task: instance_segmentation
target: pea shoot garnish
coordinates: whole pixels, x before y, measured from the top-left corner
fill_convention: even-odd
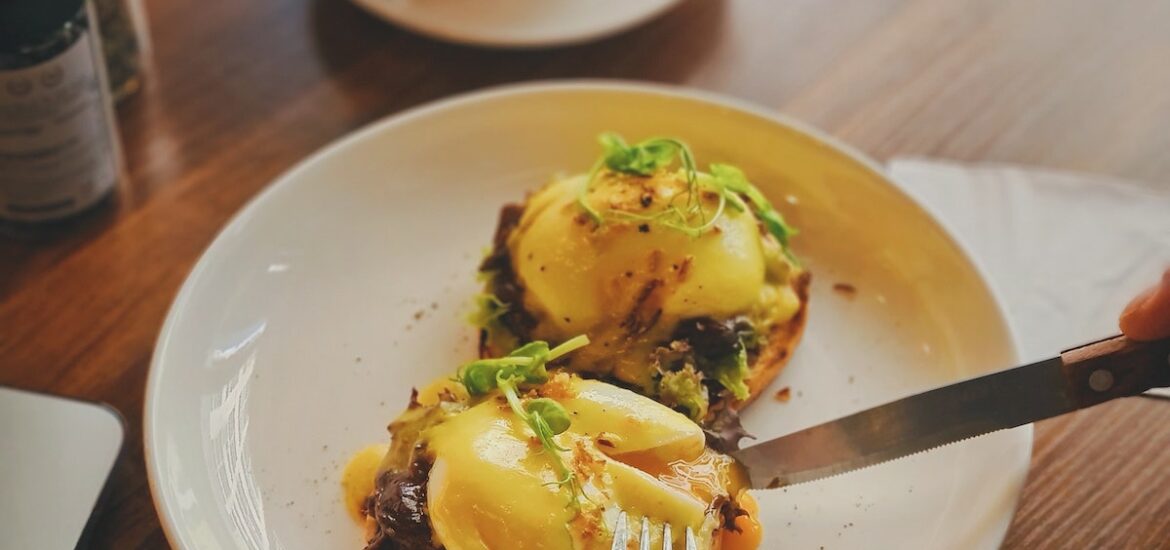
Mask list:
[[[738,199],[741,194],[751,203],[752,209],[768,230],[782,245],[787,246],[789,237],[797,232],[785,222],[783,218],[758,188],[749,182],[742,170],[734,166],[726,164],[713,163],[709,167],[712,177],[724,191],[730,193]],[[743,204],[742,200],[737,203],[737,208],[743,211]]]
[[[465,365],[458,372],[458,381],[465,386],[471,396],[481,396],[497,389],[503,394],[513,412],[532,430],[551,459],[559,477],[556,484],[570,487],[572,497],[570,504],[576,503],[576,496],[580,491],[573,473],[568,467],[559,453],[569,451],[556,443],[554,436],[565,432],[571,424],[569,414],[559,402],[548,398],[520,399],[519,390],[521,385],[540,385],[550,380],[546,365],[564,355],[588,344],[590,339],[584,335],[578,335],[551,349],[546,341],[533,341],[516,349],[505,357],[475,360]]]
[[[714,227],[715,222],[729,206],[741,212],[751,209],[767,229],[782,245],[787,246],[789,237],[795,233],[756,186],[750,183],[742,171],[733,166],[725,164],[710,164],[708,174],[699,172],[691,149],[680,140],[669,138],[652,138],[629,146],[618,134],[606,133],[599,137],[603,152],[590,171],[577,199],[579,206],[599,227],[609,218],[641,223],[652,222],[694,237],[699,237]],[[635,176],[648,177],[662,170],[668,169],[677,163],[687,184],[684,204],[677,204],[678,195],[660,212],[648,215],[616,209],[600,212],[589,203],[588,196],[603,170]],[[710,213],[701,198],[704,191],[713,193],[718,202]]]
[[[578,203],[598,226],[604,223],[604,217],[588,203],[587,194],[602,170],[607,169],[614,172],[646,177],[671,166],[677,158],[682,167],[688,186],[686,208],[679,208],[673,204],[661,215],[647,217],[619,211],[619,215],[628,214],[627,218],[639,221],[660,221],[666,224],[677,224],[679,229],[686,228],[687,216],[697,209],[701,210],[697,193],[698,173],[694,158],[688,146],[679,140],[668,138],[651,138],[631,146],[626,143],[622,137],[614,133],[604,133],[598,137],[603,150],[602,157],[595,163],[578,198]],[[675,219],[665,220],[665,214],[672,218],[682,217],[681,223]]]

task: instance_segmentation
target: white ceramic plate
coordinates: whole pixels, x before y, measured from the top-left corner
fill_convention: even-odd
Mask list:
[[[574,44],[599,39],[631,28],[665,12],[681,0],[372,0],[353,0],[356,4],[379,17],[417,32],[447,41],[484,46],[520,48]]]
[[[152,489],[169,538],[178,548],[361,548],[361,532],[342,508],[338,474],[352,451],[387,438],[386,425],[404,406],[411,388],[450,372],[474,354],[474,331],[462,321],[475,288],[474,269],[492,234],[499,206],[544,183],[553,172],[585,170],[597,154],[596,134],[612,129],[634,139],[652,135],[678,136],[691,143],[701,161],[730,161],[743,167],[801,231],[795,248],[814,274],[810,321],[804,341],[784,373],[745,417],[748,428],[763,438],[778,435],[954,379],[1011,365],[1017,360],[1012,336],[994,294],[960,245],[928,214],[861,155],[795,122],[718,97],[657,87],[574,82],[511,87],[448,100],[384,120],[331,145],[279,179],[236,217],[210,247],[183,286],[163,327],[150,374],[145,419],[146,454]],[[1029,462],[1031,430],[1023,427],[823,481],[760,494],[768,548],[993,548],[1001,542]],[[835,283],[849,283],[858,290],[852,299],[832,290]],[[770,394],[790,386],[792,400],[783,404]]]

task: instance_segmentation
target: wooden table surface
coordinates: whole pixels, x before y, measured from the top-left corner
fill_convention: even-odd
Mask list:
[[[341,0],[151,0],[146,3],[154,45],[154,71],[144,91],[119,109],[131,180],[107,206],[55,227],[0,227],[0,384],[109,402],[123,412],[129,424],[125,453],[111,479],[109,501],[95,533],[96,548],[153,548],[167,545],[146,484],[141,427],[144,385],[155,337],[173,296],[197,257],[232,214],[282,171],[331,140],[372,120],[448,95],[514,81],[575,77],[638,79],[691,86],[737,96],[805,119],[882,160],[911,153],[967,161],[1006,161],[1132,177],[1165,190],[1170,182],[1170,2],[1155,0],[690,0],[675,11],[637,30],[590,45],[526,52],[489,51],[438,43],[387,26]],[[1006,548],[1168,547],[1170,538],[1170,403],[1133,399],[1038,424],[1032,470]]]

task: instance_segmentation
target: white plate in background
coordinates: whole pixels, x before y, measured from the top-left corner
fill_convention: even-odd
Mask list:
[[[525,48],[574,44],[598,39],[627,30],[663,14],[681,0],[352,0],[359,6],[382,19],[422,34],[446,41],[490,47]]]
[[[343,510],[338,475],[352,451],[386,439],[386,425],[405,405],[411,388],[448,374],[474,355],[475,332],[463,320],[476,287],[474,270],[494,230],[498,208],[563,171],[585,171],[598,153],[596,134],[611,129],[634,139],[658,135],[678,136],[692,145],[701,164],[722,161],[739,164],[801,232],[793,243],[815,278],[805,340],[768,394],[790,386],[792,399],[785,404],[765,394],[746,414],[746,426],[761,438],[779,435],[956,379],[1016,364],[1014,340],[996,297],[963,248],[930,214],[900,191],[864,156],[797,122],[720,97],[663,87],[591,82],[517,85],[455,98],[385,119],[336,142],[281,177],[233,219],[206,252],[178,294],[162,330],[149,377],[145,419],[146,455],[152,490],[170,542],[180,548],[361,548],[361,530]],[[830,479],[759,494],[766,536],[763,548],[996,548],[1006,531],[1029,461],[1032,428],[1024,426]],[[852,299],[832,289],[837,282],[857,288]]]

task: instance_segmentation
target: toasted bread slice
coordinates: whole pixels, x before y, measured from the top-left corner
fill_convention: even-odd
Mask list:
[[[806,323],[811,277],[809,272],[803,271],[793,283],[793,287],[800,300],[800,306],[796,314],[789,320],[772,328],[764,346],[760,351],[755,361],[749,366],[750,372],[747,382],[750,393],[747,400],[737,402],[732,405],[734,409],[741,410],[756,400],[780,373],[791,357],[802,337]]]

